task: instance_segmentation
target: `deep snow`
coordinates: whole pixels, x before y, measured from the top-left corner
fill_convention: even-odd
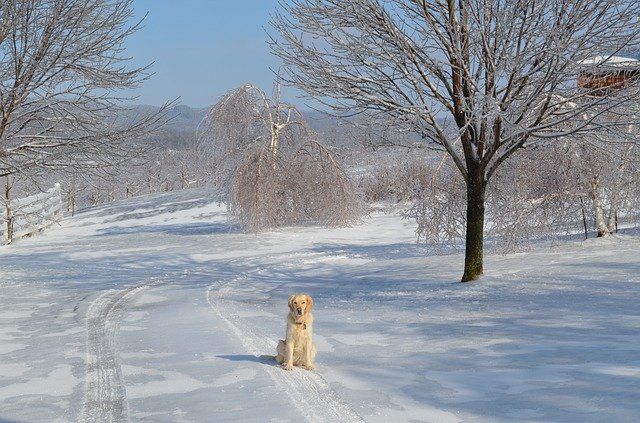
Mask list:
[[[414,223],[379,211],[354,228],[292,228],[255,235],[243,234],[226,219],[225,208],[207,191],[191,190],[157,196],[143,197],[87,210],[39,236],[0,248],[0,422],[112,421],[195,422],[223,421],[512,422],[637,422],[640,411],[640,245],[638,236],[628,235],[565,244],[507,256],[487,256],[482,281],[461,285],[461,255],[427,256],[415,242]],[[315,340],[319,351],[316,371],[283,371],[269,358],[283,334],[287,296],[300,290],[315,296]]]

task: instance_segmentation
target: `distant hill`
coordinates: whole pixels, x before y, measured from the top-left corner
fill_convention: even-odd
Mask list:
[[[326,137],[334,131],[338,131],[341,126],[345,124],[345,121],[326,113],[315,111],[306,111],[302,113],[310,127],[319,134],[324,137]]]
[[[184,105],[178,105],[171,108],[167,111],[167,115],[168,121],[161,130],[150,137],[150,140],[160,148],[164,148],[178,150],[188,148],[196,139],[196,131],[207,110],[206,108],[195,108]],[[124,120],[128,119],[132,119],[138,116],[145,115],[156,112],[160,109],[158,106],[142,105],[137,105],[126,111],[121,118]]]
[[[196,108],[185,105],[178,105],[168,109],[168,116],[169,120],[160,132],[152,136],[152,139],[158,146],[178,150],[186,148],[196,140],[196,132],[199,125],[207,112],[207,108]],[[338,119],[323,113],[315,111],[307,111],[302,114],[312,129],[322,136],[326,136],[332,131],[339,127],[340,123]],[[126,119],[155,112],[160,107],[147,105],[139,105],[129,109],[122,118]]]

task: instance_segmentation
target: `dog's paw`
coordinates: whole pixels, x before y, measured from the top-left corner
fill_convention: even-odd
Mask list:
[[[285,370],[289,371],[293,370],[293,365],[291,364],[283,364],[282,366]]]
[[[308,370],[312,371],[315,370],[315,366],[313,364],[309,364],[309,365],[302,366],[307,370]]]

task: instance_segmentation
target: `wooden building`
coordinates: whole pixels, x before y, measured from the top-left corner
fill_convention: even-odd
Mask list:
[[[622,88],[640,80],[640,61],[629,58],[616,56],[606,57],[600,56],[584,60],[580,63],[581,67],[578,77],[578,86],[586,89],[593,90],[594,94],[603,94]]]

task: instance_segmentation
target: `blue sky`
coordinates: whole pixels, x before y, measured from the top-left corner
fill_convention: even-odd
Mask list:
[[[270,68],[277,69],[280,60],[271,55],[266,42],[266,30],[270,30],[268,22],[277,5],[278,0],[134,0],[133,4],[136,17],[140,18],[148,12],[143,28],[129,38],[126,44],[126,55],[133,57],[132,64],[137,65],[155,62],[152,68],[155,75],[133,94],[140,96],[136,103],[143,104],[159,105],[180,96],[180,103],[188,106],[201,107],[212,105],[222,94],[246,82],[252,82],[270,94],[272,88],[273,74]],[[295,98],[288,98],[285,91],[284,101],[295,102]]]

